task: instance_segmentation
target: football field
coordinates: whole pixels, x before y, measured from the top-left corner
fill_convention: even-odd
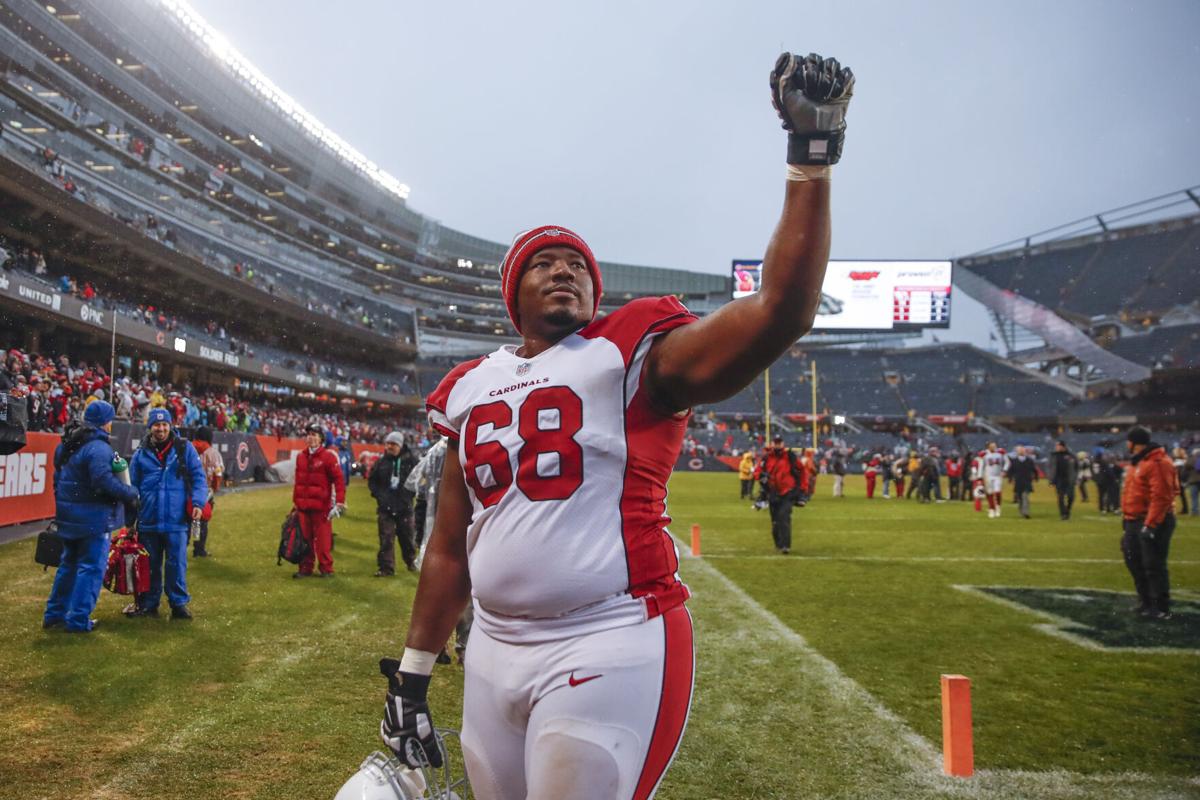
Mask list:
[[[1133,591],[1119,552],[1120,522],[1079,504],[1072,522],[1059,522],[1050,489],[1039,483],[1031,520],[1021,519],[1010,504],[999,521],[973,512],[969,503],[865,500],[861,478],[848,478],[846,499],[829,498],[831,478],[821,477],[814,502],[795,513],[792,555],[774,554],[767,515],[739,500],[734,474],[676,474],[669,487],[674,531],[683,547],[693,523],[702,526],[702,557],[681,560],[697,630],[698,672],[691,720],[677,758],[657,796],[668,800],[764,798],[1200,798],[1200,523],[1182,517],[1170,551],[1175,618],[1153,623],[1129,614]],[[291,501],[286,487],[221,496],[209,541],[214,557],[190,563],[193,623],[121,617],[125,598],[102,593],[93,635],[44,633],[39,622],[53,574],[33,564],[33,539],[0,546],[0,715],[0,798],[330,798],[377,742],[384,683],[376,661],[401,649],[416,576],[372,579],[376,546],[373,505],[362,480],[354,479],[347,516],[336,522],[335,579],[294,581],[292,565],[275,566],[279,524]],[[969,780],[941,776],[939,674],[960,672],[972,680],[977,775]],[[430,697],[436,724],[456,727],[461,713],[461,667],[436,669]]]

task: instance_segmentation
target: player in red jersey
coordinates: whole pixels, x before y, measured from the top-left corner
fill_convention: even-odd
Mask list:
[[[830,240],[830,168],[840,156],[853,75],[834,60],[784,54],[771,72],[772,98],[790,135],[784,209],[764,258],[761,290],[698,320],[673,297],[639,299],[605,317],[596,318],[602,286],[599,266],[585,240],[566,228],[546,226],[517,235],[501,266],[501,290],[511,318],[523,341],[452,369],[428,400],[429,419],[449,440],[434,531],[427,549],[402,660],[384,659],[379,666],[390,681],[381,738],[408,763],[439,762],[426,695],[433,664],[468,601],[474,603],[475,625],[466,657],[462,743],[468,774],[480,799],[652,798],[678,746],[690,707],[694,671],[692,627],[665,505],[666,482],[677,456],[690,407],[735,395],[811,327],[820,298]]]

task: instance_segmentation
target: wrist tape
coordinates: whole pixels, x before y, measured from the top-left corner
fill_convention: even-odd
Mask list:
[[[412,648],[406,647],[402,656],[399,671],[420,675],[430,676],[436,662],[437,654]]]
[[[831,167],[828,165],[817,165],[787,164],[786,179],[790,181],[804,182],[809,181],[824,180],[828,181],[831,177]]]

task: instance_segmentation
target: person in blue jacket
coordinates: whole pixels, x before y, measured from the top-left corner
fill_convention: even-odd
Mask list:
[[[208,486],[199,455],[190,441],[177,435],[173,429],[170,412],[162,407],[150,410],[147,420],[149,431],[130,462],[130,478],[141,499],[137,523],[139,539],[149,553],[151,570],[151,584],[148,592],[138,596],[137,602],[124,610],[127,616],[158,616],[158,609],[164,589],[164,557],[166,574],[165,588],[173,619],[192,619],[188,606],[190,599],[186,585],[187,554],[192,520],[199,520],[208,497]],[[186,509],[189,497],[191,501],[191,513]]]
[[[109,551],[111,533],[125,525],[125,505],[137,502],[137,491],[113,474],[115,452],[108,440],[116,410],[108,402],[97,400],[87,406],[82,425],[65,435],[54,456],[54,484],[57,530],[64,542],[64,550],[45,609],[43,624],[44,629],[64,628],[71,632],[90,632],[97,623],[90,618],[98,600]]]
[[[351,448],[346,438],[339,435],[334,441],[336,446],[336,451],[340,468],[343,474],[344,482],[348,487],[350,481],[353,456]]]

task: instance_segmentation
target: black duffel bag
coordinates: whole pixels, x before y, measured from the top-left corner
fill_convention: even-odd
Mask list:
[[[64,548],[63,538],[57,532],[57,523],[52,521],[47,528],[38,534],[35,552],[35,562],[44,566],[44,571],[52,566],[56,568],[60,565]]]

